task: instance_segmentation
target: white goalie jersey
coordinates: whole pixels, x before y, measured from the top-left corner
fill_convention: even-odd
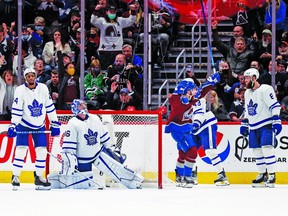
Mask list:
[[[247,118],[249,122],[249,126],[251,130],[254,130],[264,126],[272,123],[272,116],[276,115],[279,116],[281,107],[278,101],[277,100],[274,90],[271,86],[264,84],[262,84],[259,88],[255,90],[255,91],[251,89],[247,89],[244,96],[245,100],[245,118]]]
[[[44,126],[45,122],[46,114],[47,114],[50,121],[59,121],[56,114],[54,105],[49,93],[48,89],[46,85],[41,83],[36,83],[36,87],[34,89],[30,89],[24,84],[16,88],[14,96],[14,100],[12,106],[12,116],[11,123],[14,123],[16,125],[20,124],[31,129],[36,130]]]
[[[88,114],[86,119],[84,120],[76,116],[69,120],[65,134],[62,147],[63,152],[68,152],[72,154],[76,155],[79,163],[88,163],[94,161],[97,157],[99,153],[103,146],[104,145],[107,149],[112,145],[109,133],[97,115]]]

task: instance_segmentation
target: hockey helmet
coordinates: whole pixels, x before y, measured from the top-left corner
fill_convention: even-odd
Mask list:
[[[259,77],[259,71],[255,68],[251,68],[247,69],[244,73],[244,76],[250,76],[251,80],[254,75],[256,77],[256,81]]]
[[[72,113],[76,116],[79,114],[88,114],[88,112],[86,102],[80,99],[74,99],[71,105],[71,109]],[[83,104],[85,105],[85,109],[83,106],[81,110],[80,104],[81,105]]]
[[[34,68],[26,68],[24,71],[23,75],[26,80],[26,75],[29,73],[34,73],[35,75],[35,79],[37,76],[37,74]]]
[[[174,93],[180,94],[183,95],[187,94],[188,91],[198,87],[196,85],[193,80],[194,79],[188,78],[184,79],[176,86],[176,87],[174,91]]]

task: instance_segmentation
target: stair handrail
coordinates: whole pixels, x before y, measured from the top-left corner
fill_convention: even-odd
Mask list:
[[[199,44],[199,56],[201,56],[201,51],[202,53],[201,47],[201,43],[199,43],[200,39],[201,39],[201,35],[202,31],[201,30],[201,26],[197,24],[199,24],[199,23],[201,19],[198,19],[195,23],[191,29],[191,57],[192,67],[192,71],[194,71],[194,56],[193,58],[194,54],[194,50],[197,44]],[[199,26],[198,30],[199,34],[197,39],[195,42],[195,28],[198,26]],[[199,64],[201,68],[201,63],[202,61],[200,57],[199,58]]]
[[[178,83],[179,79],[186,70],[186,50],[184,47],[181,52],[179,54],[176,59],[176,86]],[[169,98],[165,98],[167,99],[161,104],[161,93],[162,89],[166,86],[166,95],[168,95],[169,91],[169,82],[172,82],[168,79],[166,79],[160,87],[158,91],[158,107],[167,105],[167,111],[168,109],[168,105],[167,103]],[[179,62],[181,57],[183,58],[183,67],[181,71],[179,73],[179,68],[180,64]]]

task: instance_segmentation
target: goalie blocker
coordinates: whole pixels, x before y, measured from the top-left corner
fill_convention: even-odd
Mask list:
[[[126,187],[130,189],[140,189],[142,183],[144,179],[141,175],[133,171],[113,158],[116,156],[111,154],[104,146],[93,163],[95,167],[96,167],[115,181],[121,183]],[[55,189],[73,188],[74,189],[86,189],[93,188],[97,186],[95,181],[93,179],[93,175],[92,171],[86,172],[79,172],[75,167],[75,162],[74,157],[71,153],[68,157],[66,156],[70,154],[65,153],[64,161],[62,161],[63,164],[68,163],[68,164],[62,166],[64,170],[60,173],[53,173],[48,175],[48,178],[51,183],[51,187]],[[65,162],[65,157],[68,159]],[[72,169],[75,172],[71,172]]]

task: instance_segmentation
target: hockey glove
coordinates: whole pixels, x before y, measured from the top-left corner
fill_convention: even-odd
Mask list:
[[[240,130],[241,135],[244,135],[242,136],[247,137],[249,134],[249,128],[248,119],[243,119],[241,123]]]
[[[195,134],[200,128],[200,122],[198,121],[194,121],[192,124],[192,133]]]
[[[273,116],[272,119],[272,129],[275,134],[276,135],[277,135],[282,131],[282,127],[281,120],[279,116]]]
[[[17,133],[17,128],[15,124],[13,123],[9,125],[7,134],[9,138],[13,138],[16,137]]]
[[[219,73],[215,73],[210,76],[208,78],[206,82],[206,83],[211,85],[214,86],[219,82],[220,82],[220,74]]]
[[[63,152],[61,153],[62,161],[62,170],[60,174],[63,175],[73,175],[77,169],[78,163],[76,155],[67,152]]]
[[[51,123],[50,132],[51,130],[51,134],[52,138],[54,136],[59,136],[60,134],[60,129],[61,123],[56,121],[52,121]]]

